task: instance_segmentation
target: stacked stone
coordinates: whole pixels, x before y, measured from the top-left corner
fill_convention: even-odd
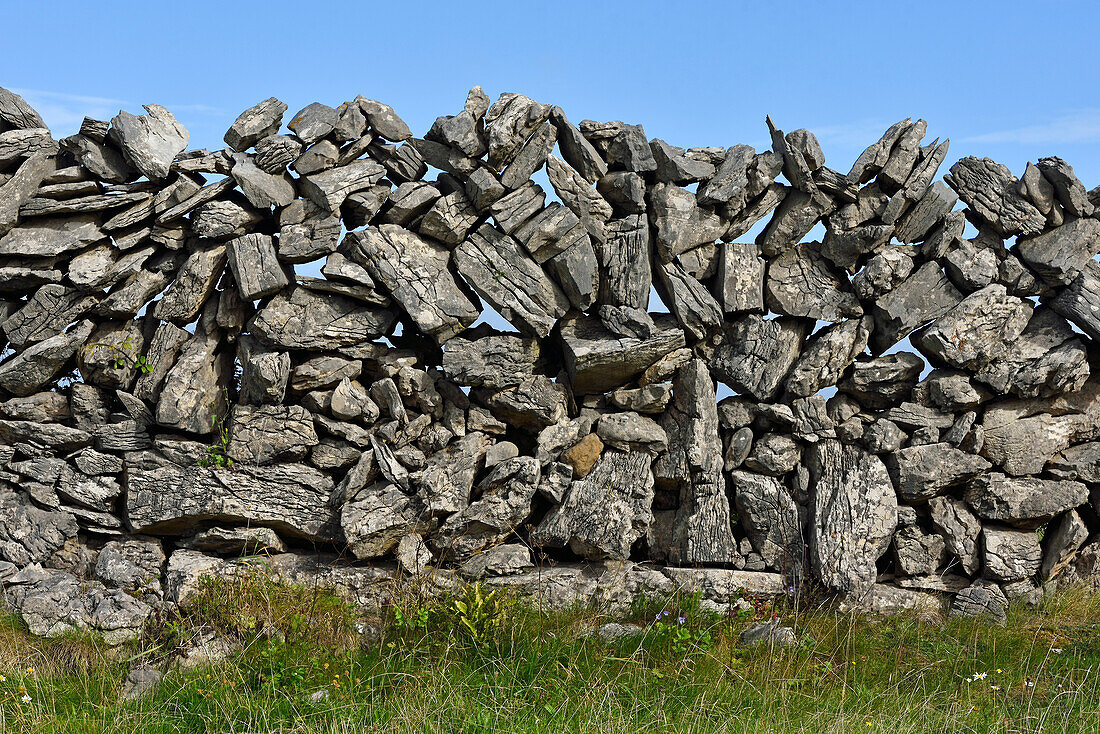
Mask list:
[[[390,106],[360,96],[335,108],[314,102],[283,123],[288,106],[271,97],[240,114],[219,151],[187,151],[188,133],[166,108],[84,122],[79,133],[58,142],[23,98],[0,88],[0,471],[0,558],[8,602],[44,634],[91,627],[123,640],[160,604],[177,602],[187,574],[226,566],[223,557],[262,552],[290,557],[318,547],[370,565],[395,561],[402,571],[487,576],[520,587],[543,558],[562,563],[653,562],[667,567],[657,585],[819,587],[856,606],[887,610],[953,599],[956,612],[1001,616],[1007,597],[1037,597],[1046,581],[1095,571],[1100,451],[1100,383],[1090,372],[1100,331],[1099,190],[1087,191],[1064,160],[1044,157],[1019,178],[989,159],[964,158],[934,182],[949,142],[924,142],[926,122],[899,121],[844,174],[829,168],[812,132],[769,127],[773,148],[676,148],[625,122],[570,122],[562,110],[511,92],[491,100],[476,86],[457,115],[441,117],[418,139]],[[474,326],[488,304],[517,330]],[[672,313],[650,312],[653,289]],[[574,584],[591,582],[581,571],[560,570]],[[296,274],[305,264],[318,265],[322,278]],[[555,196],[531,180],[543,169]],[[717,383],[737,393],[717,403]],[[825,237],[803,241],[820,222]]]

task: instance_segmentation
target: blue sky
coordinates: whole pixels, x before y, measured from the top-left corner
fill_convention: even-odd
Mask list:
[[[360,93],[392,104],[418,135],[439,115],[459,111],[469,87],[480,83],[491,96],[511,90],[562,106],[572,119],[622,119],[679,146],[769,144],[763,116],[770,113],[784,130],[807,127],[818,133],[830,165],[845,172],[859,152],[895,120],[910,116],[928,119],[929,135],[952,138],[950,161],[969,154],[987,155],[1021,172],[1026,161],[1056,153],[1070,162],[1089,188],[1100,183],[1100,86],[1095,69],[1100,10],[1091,2],[814,2],[760,3],[590,2],[468,3],[4,2],[5,34],[0,49],[0,85],[21,90],[59,135],[71,133],[85,114],[107,118],[122,108],[138,112],[142,103],[164,103],[190,128],[194,147],[221,147],[221,135],[239,112],[267,96],[280,96],[293,111],[315,100],[335,105]]]

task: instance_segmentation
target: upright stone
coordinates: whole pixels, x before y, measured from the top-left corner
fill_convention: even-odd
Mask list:
[[[886,468],[878,458],[856,447],[827,439],[807,447],[806,458],[810,474],[809,556],[811,569],[825,587],[858,601],[870,593],[877,576],[876,561],[888,550],[897,522],[897,499]]]
[[[289,282],[277,258],[272,236],[261,234],[249,234],[230,241],[228,245],[228,261],[242,299],[246,301],[252,301],[273,295],[287,286]]]

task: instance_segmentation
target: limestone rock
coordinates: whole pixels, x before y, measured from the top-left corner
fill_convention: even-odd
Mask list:
[[[63,571],[44,569],[36,563],[7,579],[6,599],[11,608],[21,616],[33,634],[48,637],[57,637],[78,632],[99,632],[108,645],[116,645],[139,638],[145,622],[153,612],[152,607],[120,590],[107,590],[101,583],[83,581]]]
[[[1090,373],[1086,351],[1084,345],[1066,321],[1050,309],[1040,308],[1035,310],[1020,336],[1006,345],[1005,352],[978,370],[974,376],[1000,393],[1011,392],[1022,397],[1047,397],[1066,392],[1076,392],[1082,388]]]
[[[958,593],[954,600],[950,614],[951,617],[972,617],[985,619],[1001,626],[1006,625],[1008,601],[1005,595],[997,584],[983,580],[979,580]]]
[[[557,547],[568,546],[573,552],[586,558],[626,560],[635,541],[644,536],[652,520],[653,476],[650,470],[651,458],[648,454],[607,449],[601,455],[592,471],[582,479],[575,480],[567,491],[561,505],[553,508],[531,536],[536,544]]]
[[[386,173],[386,169],[373,160],[363,159],[307,176],[302,177],[299,181],[300,191],[314,203],[326,211],[334,214],[340,211],[341,206],[349,195],[368,189],[378,183]]]
[[[263,139],[276,134],[281,126],[283,114],[288,110],[287,105],[272,97],[257,104],[241,113],[226,133],[224,137],[224,142],[235,150],[243,152]]]
[[[805,397],[815,394],[824,388],[835,385],[849,365],[866,349],[873,322],[869,316],[858,320],[848,320],[827,328],[814,335],[792,366],[786,378],[786,390],[794,396]]]
[[[573,392],[579,395],[604,392],[622,385],[669,353],[686,346],[684,333],[670,316],[654,318],[656,329],[648,338],[617,337],[600,324],[599,320],[591,317],[571,315],[561,320],[560,329],[565,366],[571,380]]]
[[[677,263],[662,263],[657,268],[659,292],[687,334],[694,340],[701,340],[720,327],[724,321],[722,309],[714,298],[698,280],[691,276]]]
[[[1071,166],[1059,157],[1047,157],[1038,159],[1037,167],[1045,180],[1049,182],[1057,199],[1069,214],[1075,217],[1088,217],[1093,215],[1095,207],[1088,197],[1085,187],[1076,176]]]
[[[947,550],[957,558],[965,574],[973,575],[978,571],[981,561],[978,540],[982,527],[980,522],[962,501],[949,497],[933,497],[928,504],[933,525],[944,539]]]
[[[228,259],[228,253],[225,245],[216,245],[192,251],[178,272],[174,281],[162,295],[153,310],[153,316],[180,325],[189,323],[194,320],[214,290]]]
[[[532,430],[537,430],[559,422],[567,416],[568,391],[564,386],[552,381],[544,375],[534,375],[524,379],[518,384],[495,393],[489,398],[488,405],[495,415],[511,425]]]
[[[127,517],[135,532],[174,535],[185,534],[199,523],[208,521],[247,523],[252,526],[270,527],[288,536],[323,542],[335,540],[338,520],[329,502],[333,489],[333,481],[316,469],[298,464],[284,464],[262,467],[240,465],[230,469],[195,466],[183,467],[167,463],[146,451],[127,456],[126,487]]]
[[[1069,285],[1100,250],[1100,222],[1092,218],[1072,219],[1060,226],[1032,237],[1020,238],[1015,251],[1025,263],[1045,280],[1056,285]]]
[[[158,599],[162,596],[161,574],[166,560],[162,545],[157,539],[136,537],[128,539],[108,541],[99,552],[95,567],[95,577],[113,587],[147,598]]]
[[[479,484],[480,498],[446,520],[431,539],[437,548],[458,559],[468,558],[505,539],[530,514],[532,501],[539,482],[540,468],[535,457],[517,457],[497,464]]]
[[[398,486],[387,483],[376,483],[359,491],[353,500],[344,506],[340,515],[340,524],[351,551],[357,559],[367,559],[380,557],[394,550],[402,539],[413,533],[424,533],[430,528],[421,496],[405,494]]]
[[[732,314],[748,311],[764,311],[764,282],[766,262],[760,255],[759,249],[755,244],[732,243],[723,243],[720,247],[720,260],[718,266],[718,275],[715,287],[717,298],[725,314]]]
[[[1019,531],[990,525],[986,525],[982,532],[983,560],[983,569],[985,576],[1000,582],[1011,582],[1023,580],[1034,576],[1039,572],[1042,556],[1042,550],[1037,535],[1033,532]]]
[[[422,330],[442,343],[476,320],[479,310],[462,291],[448,268],[451,257],[446,249],[396,225],[384,225],[349,235],[351,246],[350,255],[364,266],[374,280],[384,285]]]
[[[152,180],[164,179],[169,175],[171,165],[176,156],[185,149],[190,137],[188,132],[167,109],[159,105],[144,105],[147,115],[136,116],[122,110],[111,120],[110,137],[118,145],[128,162]]]
[[[888,548],[897,523],[897,500],[886,468],[878,458],[853,446],[845,446],[834,440],[824,440],[810,446],[807,451],[807,463],[810,473],[809,559],[811,569],[827,588],[857,599],[869,593],[876,579],[876,561]]]
[[[449,342],[443,356],[443,372],[458,385],[471,386],[483,386],[498,389],[514,386],[533,373],[540,360],[541,347],[536,339],[507,335],[493,335],[474,339],[454,339]]]
[[[667,447],[667,437],[664,430],[654,421],[636,413],[610,413],[602,416],[596,424],[596,433],[603,444],[623,451],[648,453],[655,456],[663,452]]]
[[[265,346],[282,349],[328,349],[356,346],[388,333],[395,320],[395,315],[388,311],[370,307],[340,296],[318,294],[303,287],[296,287],[275,296],[250,320],[248,328]]]
[[[924,264],[915,272],[877,301],[873,309],[875,325],[871,340],[873,353],[882,353],[918,327],[943,315],[956,306],[963,298],[936,263],[930,262]]]
[[[595,148],[565,116],[564,111],[559,107],[553,107],[550,114],[550,118],[558,133],[558,146],[564,159],[587,181],[594,183],[607,172],[607,164]]]
[[[886,463],[900,497],[908,502],[918,502],[937,496],[950,487],[958,485],[991,467],[990,463],[980,457],[959,450],[946,443],[934,443],[918,446],[912,446],[895,451],[886,458]]]
[[[821,255],[818,243],[804,243],[786,251],[774,259],[769,266],[766,287],[767,303],[772,310],[790,315],[834,322],[840,321],[847,317],[862,315],[862,309],[855,296],[850,290],[846,279],[837,274]]]
[[[82,321],[68,332],[56,335],[32,345],[0,362],[0,387],[14,395],[22,397],[28,396],[47,385],[84,344],[95,328],[92,321]]]
[[[549,118],[551,106],[540,104],[522,95],[509,93],[505,93],[489,108],[484,117],[488,139],[488,163],[494,170],[501,171],[513,160],[528,137]]]
[[[227,248],[229,264],[242,299],[252,301],[274,295],[290,283],[276,257],[276,252],[270,235],[250,234],[230,241]]]
[[[1004,522],[1022,528],[1035,528],[1062,513],[1086,502],[1088,497],[1088,488],[1080,482],[1011,477],[998,473],[990,473],[975,478],[967,486],[965,494],[966,501],[982,519]]]
[[[232,354],[223,351],[219,353],[220,340],[214,335],[197,334],[182,346],[178,357],[165,379],[165,384],[159,396],[155,413],[156,422],[160,425],[200,434],[210,434],[214,429],[213,418],[223,416],[227,407],[223,386],[227,384],[232,372]]]
[[[241,464],[264,465],[282,461],[298,461],[305,458],[310,448],[318,443],[312,417],[306,409],[298,405],[278,406],[252,406],[238,405],[233,408],[228,422],[230,439],[227,454],[233,461]]]
[[[600,303],[646,310],[648,306],[652,277],[650,262],[649,226],[643,215],[628,215],[609,221],[607,229],[607,240],[599,249],[601,273]]]
[[[1056,577],[1074,561],[1077,553],[1089,537],[1088,528],[1075,509],[1063,514],[1061,519],[1044,540],[1044,552],[1040,575],[1041,580],[1048,581]]]
[[[925,365],[924,361],[911,352],[898,352],[881,357],[853,362],[851,374],[838,384],[838,390],[854,396],[869,408],[879,409],[888,408],[904,400],[916,384]]]
[[[1040,232],[1045,224],[1045,217],[1026,199],[1019,192],[1018,181],[1006,167],[987,158],[966,157],[954,164],[944,178],[945,182],[955,190],[967,205],[1004,237],[1021,234],[1026,236]]]
[[[414,483],[427,498],[428,511],[432,516],[449,515],[460,511],[468,505],[476,473],[491,443],[489,437],[480,432],[470,432],[447,447],[429,457],[425,466],[413,479]]]
[[[717,378],[741,393],[745,393],[760,401],[767,401],[775,397],[784,379],[798,357],[807,329],[805,322],[790,318],[767,320],[756,314],[749,314],[724,328],[716,338],[710,363],[711,369]]]
[[[779,571],[796,583],[800,577],[805,559],[805,547],[797,505],[786,488],[775,478],[744,471],[735,471],[730,474],[735,494],[737,513],[745,527],[754,549],[761,555],[769,568]]]
[[[456,268],[469,284],[507,320],[517,327],[544,338],[569,308],[568,299],[536,262],[525,253],[514,238],[486,223],[455,249],[454,256]]]
[[[945,541],[939,534],[926,533],[917,526],[909,525],[899,529],[894,536],[894,554],[897,572],[904,576],[913,576],[928,575],[936,573],[945,556]]]

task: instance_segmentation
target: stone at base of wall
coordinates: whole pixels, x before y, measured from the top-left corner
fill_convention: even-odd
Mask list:
[[[505,589],[519,599],[545,612],[559,612],[581,607],[615,616],[627,613],[639,598],[664,599],[676,594],[698,594],[710,609],[728,608],[747,598],[767,601],[795,593],[781,574],[712,568],[665,567],[644,563],[606,561],[585,563],[567,563],[538,567],[518,574],[483,578],[485,586]],[[232,578],[250,570],[268,574],[276,581],[330,590],[368,613],[380,613],[397,600],[437,598],[460,588],[467,580],[451,569],[429,569],[418,575],[402,574],[395,563],[355,566],[343,564],[335,556],[286,553],[256,559],[220,560],[191,551],[176,551],[169,560],[166,578],[166,601],[186,606],[203,576]],[[914,609],[944,608],[948,595],[906,590],[879,583],[867,604],[851,606],[866,611],[889,613]]]

